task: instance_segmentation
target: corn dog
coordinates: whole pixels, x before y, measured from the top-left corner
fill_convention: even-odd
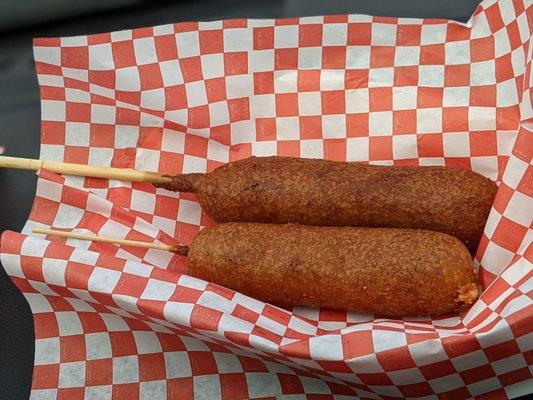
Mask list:
[[[472,171],[445,167],[400,167],[378,166],[304,158],[274,157],[253,157],[221,166],[208,175],[195,173],[171,176],[173,182],[155,185],[170,190],[195,193],[202,207],[216,222],[235,222],[293,223],[321,226],[350,226],[424,229],[447,233],[460,239],[467,247],[471,253],[475,253],[497,189],[492,181]]]

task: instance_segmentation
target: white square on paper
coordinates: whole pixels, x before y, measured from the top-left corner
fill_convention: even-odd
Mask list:
[[[60,345],[58,336],[53,338],[39,339],[35,340],[35,365],[39,365],[54,364],[59,363],[60,359]]]
[[[200,225],[201,215],[201,208],[199,203],[187,200],[180,199],[178,213],[178,221],[185,222],[196,225]]]
[[[294,48],[298,47],[299,31],[298,26],[292,25],[285,26],[274,26],[274,44],[275,48],[279,49],[286,48]]]
[[[89,146],[90,140],[90,123],[74,122],[66,122],[65,127],[65,144],[71,146]]]
[[[224,76],[224,61],[223,54],[219,53],[206,55],[201,56],[201,62],[202,74],[205,80],[207,79]]]
[[[134,331],[133,333],[137,349],[139,354],[143,354],[160,353],[162,349],[161,345],[157,336],[154,332],[150,331]]]
[[[303,70],[308,69],[320,69],[322,65],[322,47],[299,47],[298,50],[298,68]]]
[[[158,170],[160,155],[160,151],[149,149],[142,148],[138,148],[136,156],[136,168],[148,171],[156,171]]]
[[[369,113],[369,90],[366,88],[362,88],[360,89],[349,89],[345,91],[345,104],[347,113]]]
[[[394,82],[394,67],[388,68],[373,68],[369,70],[369,87],[392,87]]]
[[[393,87],[393,110],[409,110],[416,109],[417,105],[417,87]]]
[[[153,380],[151,381],[141,381],[139,385],[139,399],[162,399],[167,397],[167,386],[165,380]]]
[[[420,65],[418,69],[419,71],[419,86],[434,87],[444,87],[444,65]]]
[[[487,130],[492,130],[496,128],[496,109],[493,107],[469,107],[468,111],[468,115],[469,127],[470,131]]]
[[[496,106],[499,107],[504,107],[511,106],[515,105],[519,103],[519,99],[516,86],[516,83],[514,79],[509,79],[509,80],[497,84],[496,87],[497,94],[496,101],[497,101]]]
[[[169,60],[167,61],[163,61],[159,63],[159,67],[161,72],[163,84],[166,87],[184,83],[182,72],[178,60]]]
[[[87,360],[92,360],[108,358],[112,355],[111,343],[110,340],[109,335],[106,331],[102,333],[89,333],[85,335],[86,351],[87,356]]]
[[[139,381],[139,373],[138,356],[126,356],[124,357],[113,357],[113,384],[134,383]]]
[[[324,138],[346,138],[346,114],[340,114],[338,115],[326,115],[322,116],[322,133]]]
[[[57,312],[55,313],[58,324],[59,331],[59,335],[62,336],[75,335],[83,333],[81,323],[78,317],[76,312],[72,312]]]
[[[116,107],[112,106],[97,104],[91,104],[91,122],[94,123],[111,124],[115,124],[116,116]]]
[[[470,64],[470,85],[473,86],[490,85],[496,83],[495,60],[486,60],[488,61],[474,62]]]
[[[323,140],[319,139],[313,140],[300,140],[300,153],[301,157],[306,158],[323,158]]]
[[[180,154],[184,152],[184,146],[185,140],[183,132],[178,132],[166,129],[163,130],[162,144],[161,149],[165,151],[172,152]]]
[[[404,159],[412,159],[418,157],[417,136],[414,131],[413,134],[401,135],[393,135],[393,157],[395,160]]]
[[[407,344],[406,334],[403,332],[391,331],[373,330],[372,335],[374,346],[375,352],[379,352],[388,350],[404,346],[408,345]]]
[[[64,203],[60,203],[53,225],[57,227],[73,227],[77,225],[83,216],[84,210],[77,207],[74,207]]]
[[[438,133],[442,132],[442,108],[429,108],[427,109],[417,109],[417,129],[418,133]]]
[[[100,293],[111,293],[114,289],[119,280],[121,275],[120,271],[111,270],[98,267],[95,267],[92,272],[90,276],[87,284],[88,286],[88,290]]]
[[[320,78],[320,90],[340,90],[344,89],[345,85],[345,71],[341,69],[329,70],[326,69],[321,71]]]
[[[100,314],[106,326],[106,329],[111,332],[116,331],[129,331],[130,329],[128,325],[126,323],[123,318],[118,315],[114,314]]]
[[[49,100],[41,100],[41,112],[42,120],[49,121],[65,121],[66,117],[66,110],[64,101]]]
[[[274,89],[275,93],[289,93],[297,91],[297,70],[283,70],[281,71],[274,71]]]
[[[163,88],[156,88],[158,89],[147,90],[141,91],[141,107],[143,107],[155,110],[164,110],[166,104],[165,93]]]
[[[347,138],[347,161],[369,161],[369,142],[367,137],[359,137],[357,138]]]
[[[392,135],[392,111],[383,111],[381,112],[373,112],[369,113],[369,136],[385,136]]]
[[[368,69],[370,66],[370,46],[347,46],[346,53],[346,69]]]
[[[264,71],[272,71],[274,68],[274,50],[254,50],[248,54],[248,69],[249,73],[259,72]]]
[[[435,44],[444,43],[446,38],[447,30],[447,24],[423,24],[421,30],[421,45],[431,44]]]
[[[273,117],[276,115],[275,100],[275,96],[272,94],[267,94],[263,95],[258,95],[250,98],[250,112],[252,118]]]
[[[232,29],[224,29],[223,34],[224,52],[231,52],[246,51],[248,52],[253,50],[252,41],[252,35],[250,29],[246,28],[236,28]]]
[[[113,70],[115,66],[111,47],[111,43],[104,43],[102,44],[88,45],[89,70]]]
[[[395,24],[372,23],[372,27],[371,42],[373,46],[392,46],[396,45],[396,31],[397,29]]]
[[[82,387],[85,386],[85,377],[86,367],[85,362],[81,361],[82,362],[77,362],[61,363],[59,371],[59,378],[58,387],[61,388]]]
[[[226,94],[228,99],[233,99],[237,98],[250,97],[254,96],[253,90],[254,90],[253,75],[239,75],[237,76],[229,76],[225,77],[226,89]]]
[[[395,53],[394,66],[409,66],[418,65],[420,60],[420,46],[397,46],[395,49]]]
[[[61,65],[61,47],[50,47],[34,46],[33,50],[35,62],[41,62],[54,65]]]
[[[298,104],[299,114],[303,116],[322,115],[321,108],[321,92],[299,92],[298,95]]]
[[[143,37],[145,38],[133,39],[134,49],[136,61],[138,65],[150,64],[158,61],[155,47],[154,37]]]
[[[276,118],[276,131],[278,140],[298,140],[300,136],[299,123],[299,117],[285,117],[283,118]]]
[[[190,377],[192,374],[188,354],[186,351],[175,351],[173,352],[165,352],[164,355],[165,362],[166,378],[169,379],[186,377]]]
[[[167,301],[172,295],[176,289],[176,285],[168,282],[153,279],[149,279],[147,284],[141,296],[142,299],[150,300]]]
[[[454,42],[449,42],[445,43],[445,64],[448,65],[470,64],[470,41],[456,41]]]
[[[310,354],[313,360],[343,360],[343,350],[342,343],[340,335],[330,334],[332,335],[322,335],[309,338],[309,344]]]
[[[215,352],[214,357],[216,361],[217,367],[219,373],[243,373],[243,368],[241,364],[237,358],[234,354]]]
[[[178,57],[181,59],[189,57],[197,56],[200,54],[199,43],[199,36],[198,31],[191,31],[189,32],[181,32],[176,34],[176,40],[178,53]]]
[[[227,101],[222,101],[218,102],[209,104],[209,110],[210,122],[211,126],[217,126],[227,124],[231,121],[230,120],[228,106]]]
[[[185,84],[186,93],[187,97],[187,105],[190,107],[194,107],[207,104],[207,94],[205,85],[204,81],[200,80],[201,81],[192,82]]]
[[[67,261],[58,259],[43,258],[42,265],[42,270],[44,281],[49,284],[57,285],[61,286],[65,286],[65,272]]]
[[[155,194],[138,190],[133,189],[131,193],[131,208],[138,211],[144,212],[149,214],[153,214],[155,209]]]
[[[116,76],[115,86],[116,90],[127,91],[140,91],[140,80],[139,71],[137,67],[133,66],[132,67],[120,68],[115,70],[115,78]]]
[[[388,376],[395,385],[407,385],[422,382],[426,380],[418,368],[411,368],[407,369],[386,372]]]
[[[444,87],[443,96],[443,107],[449,107],[468,106],[470,101],[470,87]]]
[[[329,24],[327,23],[323,25],[322,46],[345,46],[347,42],[347,24],[343,24],[339,23]]]

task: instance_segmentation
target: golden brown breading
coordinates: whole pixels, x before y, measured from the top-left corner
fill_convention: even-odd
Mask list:
[[[188,257],[188,268],[191,275],[222,285],[266,302],[283,305],[303,305],[362,311],[392,316],[436,315],[456,310],[472,303],[478,296],[476,276],[468,250],[458,239],[442,233],[407,229],[335,227],[319,227],[287,224],[283,225],[250,223],[227,223],[203,229],[196,237],[190,247]]]
[[[233,222],[238,221],[276,223],[294,223],[321,226],[356,226],[424,229],[447,233],[463,241],[471,253],[475,253],[497,189],[492,181],[472,171],[446,167],[403,167],[373,166],[364,164],[273,156],[259,158],[253,157],[221,166],[209,174],[189,174],[173,176],[173,183],[159,185],[170,190],[195,192],[204,210],[218,222]]]

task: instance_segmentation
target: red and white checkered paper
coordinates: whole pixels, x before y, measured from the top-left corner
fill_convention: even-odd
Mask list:
[[[34,206],[23,233],[3,233],[1,263],[29,301],[34,315],[36,338],[32,399],[266,399],[416,398],[421,399],[512,398],[532,391],[533,338],[532,271],[533,116],[531,75],[533,16],[531,0],[483,1],[467,24],[448,21],[345,15],[269,20],[234,20],[177,24],[71,38],[36,39],[33,44],[42,100],[41,159],[176,173],[209,171],[228,161],[272,154],[401,165],[448,165],[475,170],[497,181],[500,186],[476,258],[485,291],[469,312],[432,318],[387,319],[351,312],[296,307],[284,310],[186,274],[186,259],[170,253],[32,235],[31,228],[41,226],[172,244],[189,244],[199,229],[212,223],[191,194],[169,192],[146,184],[64,176],[40,170]]]

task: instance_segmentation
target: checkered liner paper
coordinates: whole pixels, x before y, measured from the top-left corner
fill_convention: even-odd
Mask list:
[[[175,24],[86,36],[34,40],[34,51],[42,101],[41,159],[176,173],[211,170],[231,160],[274,154],[398,165],[442,165],[473,169],[500,184],[475,260],[485,292],[468,312],[432,318],[384,319],[353,312],[306,308],[281,309],[186,274],[186,259],[170,253],[34,235],[29,232],[39,226],[171,244],[189,244],[201,227],[212,224],[192,194],[170,192],[147,184],[63,176],[40,170],[34,206],[23,233],[6,232],[2,235],[1,262],[32,307],[36,336],[32,399],[266,399],[416,398],[421,399],[512,398],[532,391],[533,338],[532,273],[533,252],[531,227],[533,211],[531,34],[533,27],[532,0],[483,1],[467,24],[448,21],[345,15],[269,20],[237,20]]]

